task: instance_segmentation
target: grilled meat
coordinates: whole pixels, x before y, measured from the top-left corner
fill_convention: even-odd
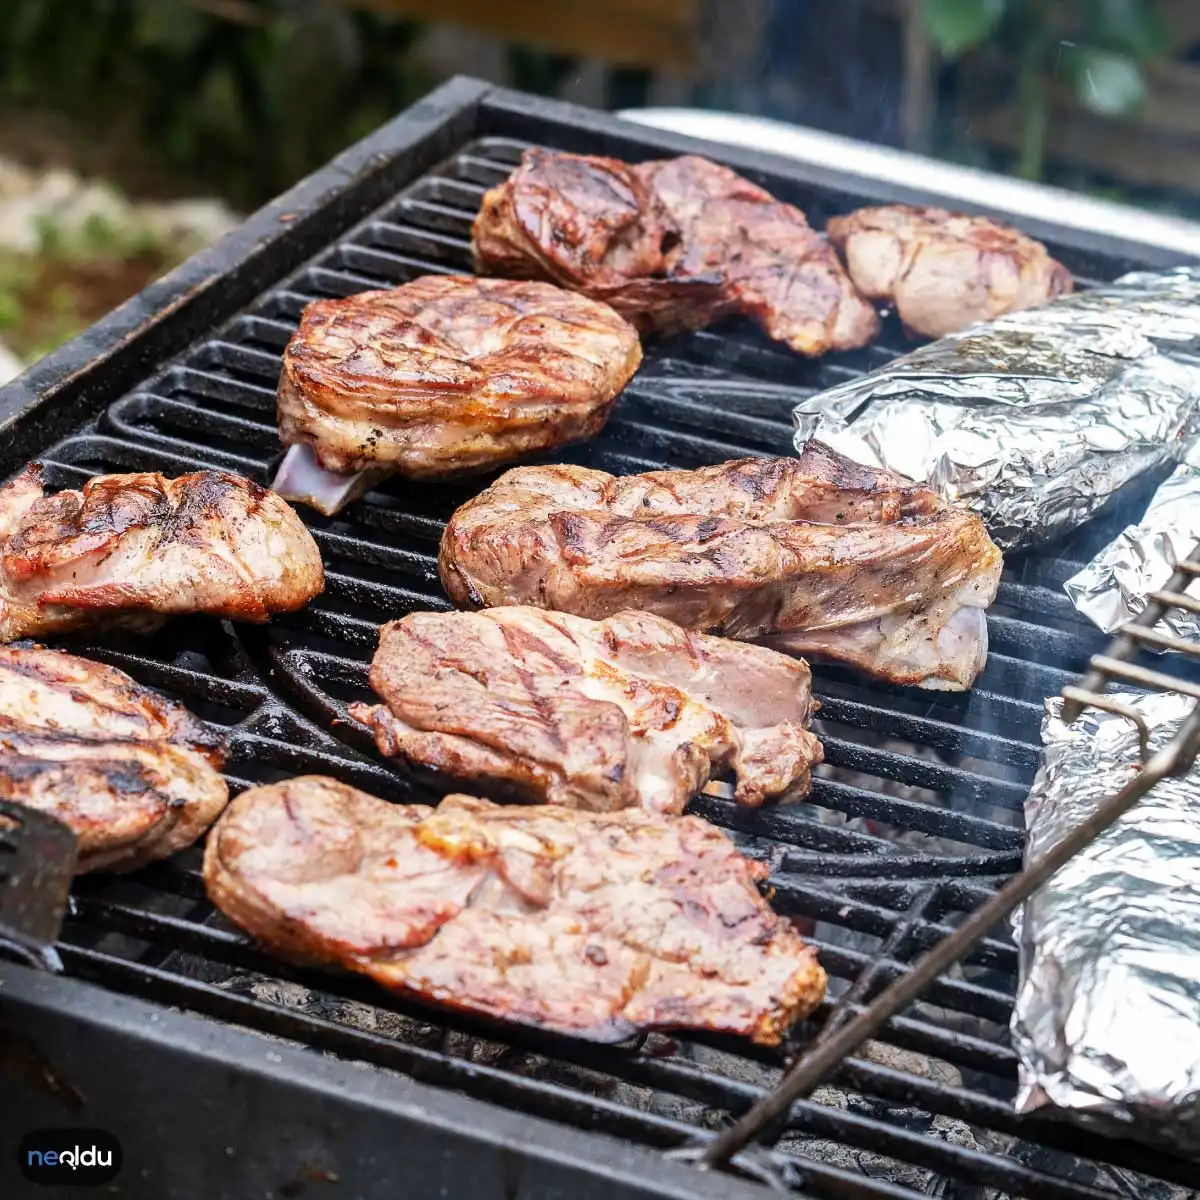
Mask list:
[[[141,686],[119,670],[45,648],[0,647],[0,797],[46,812],[67,823],[79,841],[78,871],[129,870],[173,853],[197,840],[222,811],[229,796],[219,769],[226,757],[223,738],[179,704]]]
[[[1050,256],[1044,245],[1018,231],[981,216],[955,214],[939,208],[893,205],[859,210],[828,221],[827,232],[844,257],[852,280],[866,297],[893,302],[904,325],[912,332],[936,338],[1015,310],[1037,306],[1074,289],[1069,270]]]
[[[209,897],[228,917],[282,956],[337,965],[444,1006],[602,1041],[618,1041],[640,1030],[695,1028],[745,1035],[763,1044],[777,1044],[793,1023],[815,1009],[824,995],[826,975],[789,922],[773,913],[755,887],[768,869],[739,855],[725,834],[694,817],[667,818],[636,810],[594,815],[552,806],[500,806],[467,796],[450,796],[437,808],[386,803],[328,778],[304,777],[250,790],[235,799],[207,841],[204,870]]]
[[[810,764],[822,761],[821,744],[807,729],[814,707],[807,664],[769,650],[692,633],[648,613],[624,612],[600,622],[521,606],[476,613],[417,613],[385,626],[369,678],[387,706],[352,705],[350,715],[372,729],[381,752],[495,793],[500,788],[523,799],[607,812],[638,805],[660,813],[678,813],[721,764],[737,774],[736,799],[751,806],[790,790],[794,798],[808,792]]]
[[[642,360],[637,332],[608,306],[546,284],[456,276],[426,276],[394,289],[310,303],[285,352],[278,399],[280,438],[287,445],[308,445],[321,469],[339,474],[372,471],[357,490],[389,470],[415,478],[438,478],[482,469],[596,434],[604,426],[613,403]],[[345,497],[326,502],[320,489],[282,473],[275,485],[286,495],[328,511]]]
[[[33,464],[0,489],[0,642],[108,623],[152,629],[167,615],[198,612],[245,621],[264,622],[273,613],[297,609],[323,590],[323,569],[316,544],[293,510],[277,496],[245,478],[223,472],[202,471],[170,479],[154,472],[101,476],[89,480],[81,490],[44,495],[41,467]]]
[[[812,230],[803,214],[726,168],[694,155],[633,165],[616,160],[531,149],[508,180],[486,194],[472,231],[476,267],[481,272],[550,280],[609,303],[645,331],[667,332],[701,328],[730,313],[752,316],[771,337],[810,357],[865,345],[878,332],[878,317],[844,272],[834,251]]]
[[[513,469],[453,515],[442,538],[440,566],[443,585],[459,607],[529,604],[598,619],[628,608],[656,613],[685,627],[742,639],[768,639],[777,648],[839,660],[891,682],[955,690],[969,687],[984,664],[988,644],[984,611],[995,597],[1003,561],[979,517],[894,474],[861,466],[812,441],[800,458],[752,458],[693,470],[662,471],[624,477],[567,465]]]

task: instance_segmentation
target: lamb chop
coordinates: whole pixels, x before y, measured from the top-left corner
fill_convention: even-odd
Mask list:
[[[653,612],[682,626],[845,662],[889,682],[953,690],[969,688],[987,658],[986,609],[995,596],[1003,561],[979,517],[892,473],[861,466],[815,441],[797,458],[750,458],[692,470],[669,470],[618,478],[602,472],[567,465],[513,469],[453,514],[442,539],[439,565],[444,588],[459,607],[527,604],[598,619],[628,608]]]
[[[755,807],[769,796],[801,797],[808,792],[810,765],[822,761],[822,745],[806,728],[814,710],[807,664],[766,649],[695,634],[647,613],[624,612],[599,622],[522,606],[473,613],[413,614],[384,627],[369,677],[385,706],[351,705],[351,717],[371,728],[382,753],[496,793],[501,789],[522,799],[608,812],[638,805],[659,813],[679,813],[719,766],[729,766],[737,776],[736,800]]]
[[[168,614],[197,613],[261,623],[273,613],[296,610],[324,589],[323,569],[316,544],[293,510],[273,493],[240,476],[216,471],[197,472],[172,479],[149,472],[94,477],[82,488],[45,496],[41,466],[33,464],[0,489],[0,642],[106,624],[141,629],[155,629]]]
[[[547,279],[610,304],[645,331],[665,332],[698,329],[734,312],[752,317],[773,338],[808,356],[865,346],[878,332],[878,316],[846,275],[833,249],[810,227],[803,213],[726,168],[695,155],[631,165],[614,159],[530,149],[509,179],[486,194],[471,231],[477,271],[516,277]]]
[[[466,276],[427,276],[393,289],[310,303],[285,351],[278,395],[279,436],[291,449],[274,483],[282,495],[331,514],[391,471],[417,479],[435,479],[475,472],[599,433],[617,397],[642,361],[637,332],[609,306],[543,283],[484,280]]]
[[[866,297],[893,302],[904,325],[913,333],[937,338],[1015,310],[1035,307],[1073,290],[1073,280],[1067,268],[1051,257],[1042,243],[986,217],[952,213],[939,208],[892,205],[862,209],[827,222],[827,234],[844,256],[852,280]]]
[[[249,790],[234,800],[208,839],[203,870],[209,896],[225,915],[283,957],[347,967],[382,985],[448,1007],[604,1042],[617,1042],[641,1030],[694,1028],[744,1035],[761,1044],[776,1045],[795,1021],[813,1012],[824,996],[826,974],[789,922],[773,913],[756,888],[768,868],[739,854],[725,834],[696,817],[664,817],[636,809],[597,815],[553,806],[502,806],[468,796],[448,796],[438,808],[386,803],[329,778],[308,776]]]
[[[226,755],[223,737],[180,705],[142,686],[117,669],[44,648],[0,647],[0,798],[44,811],[67,823],[80,843],[77,871],[116,870],[127,871],[169,855],[195,841],[221,813],[229,794],[219,770]]]

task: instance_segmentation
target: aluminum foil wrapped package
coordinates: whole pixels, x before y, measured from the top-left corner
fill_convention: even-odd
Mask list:
[[[1019,1112],[1048,1108],[1094,1126],[1188,1152],[1200,1152],[1200,766],[1188,775],[1159,782],[1141,802],[1063,868],[1027,902],[1020,925],[1020,984],[1011,1026],[1020,1064]],[[1068,727],[1061,718],[1061,699],[1047,701],[1041,764],[1026,805],[1029,856],[1037,855],[1062,839],[1136,770],[1140,745],[1132,721],[1090,709]],[[1168,744],[1195,702],[1173,693],[1116,695],[1141,713],[1151,729],[1154,750]]]
[[[1165,587],[1180,561],[1188,557],[1200,542],[1200,440],[1196,441],[1174,473],[1159,487],[1139,524],[1130,526],[1100,552],[1092,562],[1065,583],[1065,589],[1075,607],[1106,632],[1112,632],[1144,609],[1150,593]],[[1158,624],[1159,631],[1200,642],[1200,614],[1172,607]],[[1200,600],[1200,580],[1189,587],[1189,594]]]
[[[1133,477],[1181,455],[1187,430],[1200,412],[1200,268],[1180,268],[1169,272],[1128,274],[1114,284],[1061,298],[1046,307],[1012,314],[930,343],[870,374],[802,401],[794,410],[797,450],[815,436],[855,459],[931,483],[949,500],[962,500],[982,514],[996,543],[1009,550],[1048,540],[1081,524]]]

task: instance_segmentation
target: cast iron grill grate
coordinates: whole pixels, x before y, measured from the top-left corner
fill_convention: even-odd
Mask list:
[[[1076,619],[1060,585],[1113,531],[1102,518],[1052,558],[1028,556],[1010,562],[988,623],[993,653],[976,689],[965,695],[904,691],[833,668],[816,669],[828,766],[805,805],[749,813],[707,794],[692,805],[771,865],[776,907],[802,922],[831,976],[833,999],[870,971],[860,1002],[902,971],[1021,865],[1021,805],[1036,765],[1041,702],[1078,676],[1105,638]],[[713,1037],[647,1037],[611,1048],[432,1010],[356,980],[276,962],[231,930],[205,900],[196,848],[126,879],[79,881],[61,950],[68,971],[82,978],[389,1068],[499,1104],[657,1147],[679,1146],[716,1129],[770,1089],[787,1057],[814,1035],[830,1012],[828,1003],[781,1053]],[[991,937],[810,1100],[794,1105],[771,1154],[778,1176],[806,1195],[848,1197],[1166,1195],[1195,1169],[1184,1162],[1048,1122],[1017,1122],[1010,1111],[1017,1063],[1006,1038],[1017,960],[1010,940]],[[308,609],[257,630],[198,620],[176,622],[152,641],[98,640],[83,649],[174,695],[232,732],[230,779],[235,789],[301,772],[330,772],[381,796],[411,798],[413,784],[395,775],[340,718],[348,699],[366,695],[366,670],[380,622],[419,609],[449,607],[438,586],[435,553],[444,519],[482,484],[448,487],[392,482],[334,519],[304,512],[328,566],[328,591]],[[230,320],[43,453],[52,485],[73,486],[101,470],[231,468],[268,483],[281,453],[274,429],[274,392],[282,349],[309,300],[398,284],[423,273],[470,270],[469,225],[483,191],[510,171],[523,143],[492,137],[468,144]],[[904,347],[898,328],[866,352],[808,363],[778,350],[746,325],[738,324],[654,344],[600,439],[555,456],[620,473],[790,450],[790,411],[798,396],[874,367]],[[1054,247],[1079,274],[1114,275],[1125,264]]]

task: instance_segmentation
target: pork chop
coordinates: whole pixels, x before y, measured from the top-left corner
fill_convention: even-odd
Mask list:
[[[518,606],[473,613],[413,614],[384,627],[369,679],[385,705],[352,704],[350,715],[370,728],[382,753],[440,773],[459,784],[595,811],[614,811],[636,805],[658,812],[678,813],[720,766],[737,775],[736,800],[755,807],[769,796],[801,797],[808,791],[810,766],[822,760],[822,746],[807,728],[813,712],[809,670],[804,662],[761,648],[694,634],[652,615],[627,611],[600,622]]]
[[[167,856],[197,840],[224,808],[229,792],[219,771],[226,754],[224,737],[176,703],[140,685],[119,670],[56,650],[0,646],[0,798],[38,809],[66,822],[78,839],[77,871],[129,870]]]
[[[658,614],[682,626],[842,661],[890,682],[956,690],[969,687],[987,659],[986,609],[996,594],[1003,561],[979,517],[892,473],[861,466],[812,441],[800,458],[750,458],[692,470],[661,471],[624,477],[570,465],[511,470],[453,514],[441,542],[440,565],[442,584],[459,607],[530,605],[600,619],[629,608]]]
[[[45,496],[41,466],[34,463],[0,489],[0,642],[108,624],[151,630],[170,614],[201,613],[243,621],[264,622],[274,613],[296,610],[324,589],[323,569],[317,545],[295,512],[275,494],[240,476],[218,471],[200,471],[172,479],[150,472],[100,476],[88,480],[81,491],[68,490]]]
[[[845,259],[851,278],[865,297],[894,303],[900,319],[911,332],[937,338],[1015,310],[1035,307],[1073,290],[1073,280],[1067,268],[1050,256],[1045,246],[1027,235],[982,216],[968,216],[933,207],[894,205],[862,209],[829,220],[826,231]]]
[[[608,1043],[648,1029],[701,1029],[738,1034],[772,1046],[823,1000],[826,978],[812,950],[756,890],[768,869],[738,853],[726,835],[697,817],[664,817],[637,809],[597,815],[553,806],[500,806],[464,795],[450,796],[437,808],[386,803],[329,778],[304,777],[249,790],[235,799],[208,839],[203,870],[209,896],[227,917],[282,956],[344,967],[387,987],[447,1007]]]
[[[693,155],[632,165],[614,159],[529,149],[509,179],[486,194],[471,233],[477,271],[514,277],[547,279],[610,304],[644,331],[663,333],[701,328],[724,316],[738,312],[753,318],[771,337],[808,356],[865,346],[878,332],[878,317],[844,272],[835,252],[809,225],[803,213],[725,167]]]
[[[285,496],[330,513],[387,473],[396,472],[413,479],[436,479],[476,472],[594,435],[602,429],[616,399],[642,360],[637,331],[607,305],[544,283],[439,275],[419,278],[398,288],[310,303],[285,351],[278,395],[280,440],[307,453],[290,455],[274,484]],[[321,471],[343,476],[363,473],[352,486],[321,478]]]

